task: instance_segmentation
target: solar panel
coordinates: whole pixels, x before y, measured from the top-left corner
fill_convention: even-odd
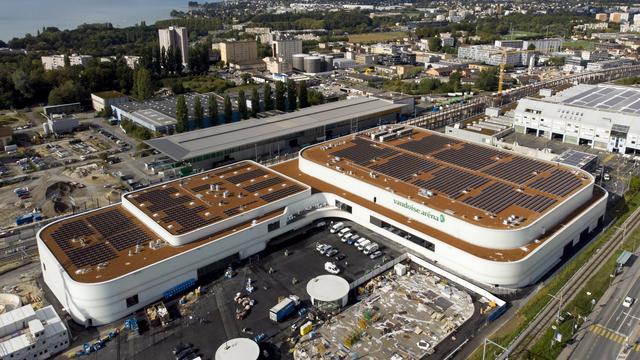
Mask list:
[[[118,232],[124,231],[135,226],[123,213],[118,210],[110,210],[85,218],[101,236],[106,237]]]
[[[387,162],[370,166],[370,169],[388,176],[405,181],[411,178],[414,174],[427,172],[436,168],[439,166],[436,162],[421,158],[413,155],[405,154],[401,154],[390,159]]]
[[[166,222],[176,221],[181,227],[175,231],[178,234],[183,234],[204,226],[223,219],[219,216],[211,215],[207,217],[198,213],[205,211],[205,207],[201,205],[191,208],[189,208],[182,204],[168,209],[164,211],[166,215],[163,221]]]
[[[152,204],[146,207],[149,211],[154,212],[162,211],[175,205],[187,202],[193,199],[189,196],[182,194],[176,198],[175,194],[178,192],[176,188],[172,187],[168,187],[166,188],[159,188],[141,193],[135,197],[129,198],[141,204],[145,202],[149,202]]]
[[[433,173],[433,178],[428,180],[420,179],[412,183],[424,189],[441,192],[452,198],[456,198],[462,195],[462,190],[469,190],[483,185],[489,181],[487,178],[479,176],[454,168],[444,168]]]
[[[94,266],[113,259],[117,257],[117,256],[114,250],[104,243],[98,243],[94,245],[72,249],[67,251],[67,255],[76,268],[82,268],[86,266]]]
[[[266,180],[256,183],[254,183],[248,186],[244,187],[245,190],[251,193],[267,188],[274,185],[284,182],[284,179],[280,177],[273,177]]]
[[[264,175],[268,174],[268,172],[261,168],[257,168],[257,169],[250,170],[246,172],[226,178],[226,180],[232,183],[237,184],[238,184],[247,180],[254,179]]]
[[[122,251],[133,246],[138,245],[142,246],[152,240],[151,236],[150,236],[143,230],[139,228],[135,228],[130,230],[118,233],[105,239],[119,251]]]
[[[398,145],[398,147],[403,149],[424,155],[427,155],[433,152],[441,149],[448,144],[454,144],[457,142],[444,136],[431,135],[421,139],[409,141],[405,143]]]
[[[379,147],[374,143],[360,138],[356,138],[350,142],[355,144],[345,149],[343,149],[332,153],[332,155],[347,159],[359,165],[364,165],[377,158],[385,158],[397,154],[399,151],[386,147]]]
[[[551,175],[545,178],[536,179],[529,187],[548,193],[560,196],[564,196],[581,186],[581,181],[573,174],[569,171],[563,170],[555,170]]]
[[[529,210],[540,213],[556,202],[555,200],[541,195],[530,195],[517,191],[507,184],[495,182],[483,189],[479,195],[465,199],[463,202],[470,205],[494,214],[498,214],[512,205],[516,205]]]
[[[275,201],[286,197],[296,193],[304,189],[296,184],[288,186],[268,193],[259,197],[263,200],[269,202]]]
[[[62,250],[67,250],[72,248],[71,239],[84,236],[88,236],[94,234],[94,232],[88,225],[85,221],[81,219],[63,223],[56,230],[51,233],[51,237]]]
[[[547,163],[532,159],[525,158],[520,156],[515,156],[509,161],[501,162],[483,171],[490,175],[518,184],[522,184],[536,176],[539,173],[551,168],[553,165]]]
[[[501,152],[481,146],[466,143],[461,149],[450,148],[433,155],[437,159],[472,170],[477,170],[489,165],[497,161],[496,157],[502,154]]]

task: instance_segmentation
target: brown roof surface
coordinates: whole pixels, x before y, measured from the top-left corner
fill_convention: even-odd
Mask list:
[[[526,246],[526,250],[522,248],[506,249],[494,249],[482,247],[468,243],[458,238],[451,236],[444,232],[411,219],[347,191],[312,177],[301,172],[298,165],[298,158],[272,166],[273,169],[311,186],[313,192],[324,192],[333,193],[387,217],[391,219],[462,250],[481,258],[494,261],[505,262],[516,261],[525,257],[542,244],[563,227],[597,201],[607,194],[600,188],[595,186],[592,198],[581,206],[576,209],[568,216],[560,221],[556,227],[547,231],[546,236],[539,238],[537,242],[533,241]]]
[[[594,180],[585,172],[553,163],[533,159],[490,147],[466,142],[422,129],[412,128],[412,134],[383,142],[371,140],[370,132],[317,145],[303,151],[301,156],[324,166],[330,167],[356,178],[453,216],[491,228],[511,228],[528,224],[538,218],[582,188],[588,185]],[[503,222],[512,215],[518,217],[517,224]]]
[[[180,235],[259,207],[305,190],[305,187],[272,171],[268,168],[250,162],[244,161],[209,171],[193,176],[127,194],[125,198],[173,235]]]
[[[95,283],[110,280],[181,253],[217,240],[232,233],[251,226],[253,220],[260,222],[282,215],[284,209],[278,209],[255,219],[249,220],[211,235],[181,246],[173,246],[161,241],[156,246],[150,247],[151,242],[154,246],[159,239],[158,236],[119,204],[54,223],[43,229],[41,233],[41,239],[58,260],[73,280],[86,283]]]

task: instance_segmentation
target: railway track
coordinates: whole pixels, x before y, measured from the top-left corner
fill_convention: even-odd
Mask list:
[[[618,250],[623,243],[624,239],[624,232],[631,233],[640,225],[640,207],[626,220],[621,227],[626,229],[626,232],[618,229],[607,243],[603,245],[599,251],[584,265],[580,268],[543,309],[533,320],[529,325],[508,347],[508,351],[504,352],[498,359],[503,360],[507,358],[515,359],[525,355],[530,348],[544,335],[546,329],[552,324],[556,317],[560,300],[558,299],[559,295],[564,303],[571,301],[579,292],[590,278],[599,271],[607,259]]]

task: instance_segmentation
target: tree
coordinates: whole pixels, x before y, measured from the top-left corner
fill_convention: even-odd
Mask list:
[[[294,81],[290,79],[288,79],[286,84],[287,98],[288,107],[288,111],[295,111],[297,107],[297,95],[296,86]]]
[[[212,95],[210,95],[208,99],[208,108],[209,122],[210,126],[215,125],[217,125],[218,121],[218,103],[216,97]]]
[[[246,100],[246,96],[244,90],[240,90],[238,94],[238,109],[242,119],[246,119],[248,118],[248,114]]]
[[[255,118],[260,110],[260,100],[258,91],[257,87],[253,87],[252,91],[251,104],[251,116]]]
[[[162,57],[160,49],[158,44],[154,44],[156,45],[153,45],[153,52],[152,59],[153,57],[152,68],[154,73],[158,75],[160,75],[162,71]]]
[[[265,111],[269,111],[274,109],[274,104],[272,94],[271,87],[269,84],[265,84],[264,90],[263,93],[264,109]]]
[[[462,87],[461,82],[462,75],[460,71],[456,71],[451,73],[449,77],[448,84],[453,92],[458,92],[461,88]]]
[[[143,67],[139,67],[135,73],[133,84],[133,96],[139,100],[145,100],[151,98],[153,94],[153,86],[150,71]]]
[[[428,39],[428,43],[429,51],[432,51],[437,52],[443,49],[442,48],[442,47],[440,39],[436,37],[432,37]]]
[[[286,111],[285,87],[281,81],[277,81],[276,83],[275,96],[275,105],[276,109],[282,111]]]
[[[71,66],[70,59],[68,54],[65,54],[64,57],[64,67],[67,68]]]
[[[168,63],[166,48],[162,47],[160,57],[160,63],[161,73],[167,71]]]
[[[176,131],[179,133],[184,132],[189,130],[188,121],[188,110],[185,99],[184,95],[180,95],[177,97],[176,112],[176,121],[177,119],[176,127]]]
[[[200,128],[198,129],[204,128],[204,119],[203,110],[200,98],[200,96],[196,96],[195,100],[194,101],[194,120],[196,128]]]
[[[178,46],[174,51],[175,72],[180,75],[182,74],[183,70],[182,54],[181,50]]]
[[[300,108],[305,108],[309,106],[309,103],[308,94],[306,81],[302,81],[299,85],[298,99]]]
[[[72,80],[67,80],[61,85],[51,90],[49,94],[48,101],[49,105],[55,105],[68,103],[77,102],[81,101],[85,96],[86,92],[84,88]]]
[[[109,105],[107,106],[105,106],[102,112],[102,116],[103,118],[108,119],[112,117],[113,115],[113,111],[111,106]]]
[[[225,95],[224,100],[224,119],[225,123],[231,123],[233,119],[233,113],[231,101],[228,95]]]
[[[252,75],[249,73],[242,73],[241,76],[242,81],[243,79],[244,84],[249,84],[252,80]]]
[[[496,91],[498,86],[498,75],[496,69],[492,69],[490,70],[482,71],[476,79],[475,82],[475,86],[479,89],[485,91]]]
[[[166,55],[167,62],[166,67],[167,72],[172,73],[176,72],[176,63],[175,48],[171,45],[170,45],[167,50]]]
[[[308,98],[309,98],[309,104],[312,105],[316,105],[324,103],[324,97],[322,93],[318,91],[314,90],[310,90]]]

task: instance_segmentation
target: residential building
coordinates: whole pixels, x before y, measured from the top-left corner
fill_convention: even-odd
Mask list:
[[[608,14],[604,13],[599,13],[595,15],[595,18],[597,21],[606,22],[608,21]]]
[[[522,46],[522,50],[528,50],[530,46],[533,46],[534,50],[541,53],[546,54],[557,52],[561,51],[564,43],[564,39],[560,38],[544,38],[546,39],[524,40]]]
[[[506,65],[519,66],[527,65],[531,57],[534,56],[534,53],[526,50],[507,50],[502,48],[489,45],[475,45],[471,46],[460,46],[458,49],[458,57],[464,59],[468,59],[496,66],[502,63]]]
[[[48,359],[60,353],[69,347],[69,334],[65,324],[57,314],[51,305],[35,310],[32,305],[26,305],[0,315],[0,359],[10,360]]]
[[[64,67],[65,65],[65,55],[51,55],[49,56],[42,56],[41,59],[43,66],[45,70],[52,70]],[[93,57],[89,55],[81,55],[73,54],[68,56],[70,66],[86,66]]]
[[[257,56],[257,45],[256,41],[250,40],[244,41],[237,41],[221,42],[219,46],[221,59],[226,64],[249,64],[258,62],[259,60]]]
[[[171,27],[164,29],[158,29],[159,39],[159,46],[161,50],[164,48],[166,52],[171,46],[174,49],[179,49],[181,52],[183,65],[186,66],[188,61],[189,41],[188,30],[184,27]]]

